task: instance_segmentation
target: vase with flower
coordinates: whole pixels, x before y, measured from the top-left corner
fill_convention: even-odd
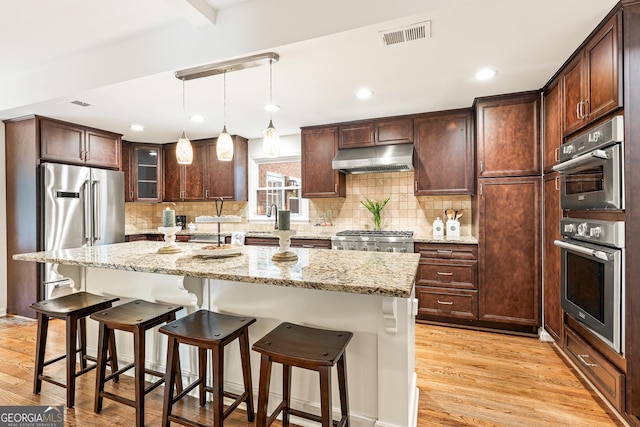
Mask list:
[[[372,200],[367,198],[360,203],[366,208],[373,214],[374,220],[374,230],[381,230],[381,211],[389,201],[391,197],[387,197],[387,198],[381,201],[377,200]]]

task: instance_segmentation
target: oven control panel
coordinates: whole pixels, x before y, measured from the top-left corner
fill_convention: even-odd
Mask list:
[[[560,233],[567,238],[592,242],[600,244],[619,248],[623,248],[625,244],[625,225],[624,221],[609,221],[589,219],[571,218],[562,218],[560,222]]]

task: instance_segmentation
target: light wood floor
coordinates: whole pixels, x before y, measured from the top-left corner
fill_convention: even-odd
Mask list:
[[[596,395],[590,391],[554,351],[552,345],[539,342],[537,339],[418,324],[416,336],[416,350],[418,381],[420,394],[418,426],[622,426],[607,410]],[[15,317],[0,318],[0,405],[65,405],[65,390],[45,382],[40,395],[32,395],[33,362],[36,330],[35,322]],[[103,414],[93,414],[94,376],[93,372],[78,378],[75,409],[65,410],[66,425],[82,427],[113,425],[120,426],[133,426],[134,412],[132,408],[105,399]],[[159,426],[162,407],[162,387],[146,396],[146,426]],[[64,353],[64,324],[60,321],[52,321],[50,325],[48,354],[55,355]],[[200,409],[195,398],[181,407],[182,414],[200,422],[210,424],[206,409]],[[224,423],[230,427],[246,427],[255,425],[247,422],[243,411],[235,411]],[[124,377],[117,386],[120,392],[132,394],[130,378]],[[47,373],[63,376],[64,363],[49,366]]]

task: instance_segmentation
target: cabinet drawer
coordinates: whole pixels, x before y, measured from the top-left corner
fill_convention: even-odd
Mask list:
[[[603,356],[571,330],[565,327],[565,352],[575,363],[580,369],[616,409],[624,413],[625,374],[622,373]]]
[[[436,244],[414,243],[414,252],[420,253],[421,259],[426,258],[450,259],[467,260],[477,260],[477,245],[444,244]]]
[[[433,286],[442,286],[452,288],[456,288],[477,289],[477,262],[473,261],[460,261],[446,262],[448,261],[435,262],[430,260],[429,262],[421,262],[419,266],[418,275],[418,285]]]
[[[467,290],[456,290],[444,289],[420,286],[416,286],[417,295],[419,302],[418,315],[431,315],[451,317],[467,319],[478,319],[478,302],[477,291]]]
[[[331,240],[313,239],[291,239],[291,247],[306,248],[331,249]]]

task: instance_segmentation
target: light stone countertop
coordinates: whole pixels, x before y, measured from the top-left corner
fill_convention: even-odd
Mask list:
[[[280,286],[406,298],[411,296],[419,262],[419,253],[389,253],[319,249],[291,248],[298,256],[298,261],[275,262],[270,259],[278,247],[244,246],[240,256],[217,259],[205,259],[191,255],[193,249],[199,249],[204,245],[195,243],[176,243],[184,251],[174,254],[158,254],[157,250],[163,246],[163,242],[140,241],[92,247],[30,253],[13,255],[13,259],[21,261],[31,261],[130,271],[134,271],[235,281]]]

